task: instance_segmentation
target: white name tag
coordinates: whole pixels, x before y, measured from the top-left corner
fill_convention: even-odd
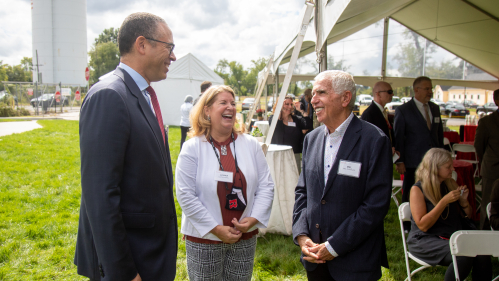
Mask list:
[[[440,123],[440,117],[435,117],[434,119],[434,123]]]
[[[288,122],[288,126],[295,127],[296,127],[296,123],[294,122]]]
[[[215,174],[215,180],[221,182],[225,182],[232,183],[233,181],[233,174],[232,172],[222,171],[217,171]]]
[[[361,167],[361,163],[342,160],[340,160],[338,171],[338,174],[353,177],[359,178]]]

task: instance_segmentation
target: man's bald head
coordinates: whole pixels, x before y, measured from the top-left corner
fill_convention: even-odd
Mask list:
[[[393,91],[391,85],[388,83],[383,81],[379,81],[374,85],[373,90],[373,97],[374,101],[381,105],[383,107],[388,103],[392,101],[393,95]]]

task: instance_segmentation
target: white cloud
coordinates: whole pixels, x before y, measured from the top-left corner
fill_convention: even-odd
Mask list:
[[[0,11],[0,37],[2,41],[0,45],[0,59],[5,64],[19,64],[23,57],[32,57],[31,17],[31,2],[18,0],[14,1],[0,0],[0,4],[3,8]]]

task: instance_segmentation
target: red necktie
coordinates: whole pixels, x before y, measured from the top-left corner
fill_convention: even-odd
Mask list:
[[[160,127],[162,134],[164,142],[165,142],[165,133],[164,128],[163,121],[159,104],[156,93],[155,93],[154,89],[150,86],[145,90],[148,92],[151,97],[151,101],[155,112],[156,118]]]

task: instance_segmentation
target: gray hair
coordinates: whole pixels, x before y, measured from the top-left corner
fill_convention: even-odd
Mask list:
[[[322,72],[317,75],[314,80],[316,81],[326,79],[331,82],[331,88],[335,94],[342,94],[347,91],[349,91],[352,93],[352,97],[348,106],[349,110],[353,110],[355,104],[356,96],[356,87],[355,82],[352,75],[346,72],[338,70],[329,70]]]
[[[184,102],[192,103],[193,101],[193,97],[191,95],[187,95],[184,100]]]
[[[144,36],[145,38],[149,38],[156,39],[157,28],[159,23],[167,24],[164,19],[158,16],[149,13],[143,12],[137,12],[139,13],[134,13],[126,17],[119,30],[118,39],[118,43],[119,49],[121,56],[125,55],[131,52],[132,47],[136,40],[140,36]],[[150,43],[154,45],[155,41]]]

